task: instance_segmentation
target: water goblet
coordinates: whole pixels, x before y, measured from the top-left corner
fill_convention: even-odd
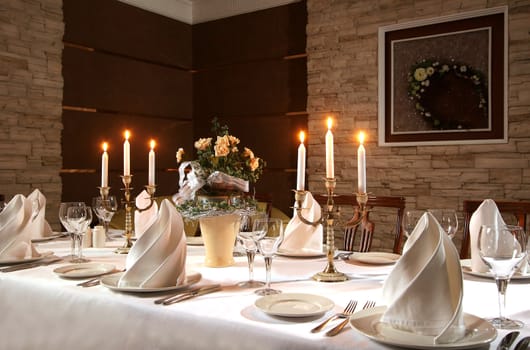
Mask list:
[[[264,230],[256,231],[253,228],[254,222],[261,219],[266,219],[267,217],[266,213],[256,212],[258,213],[243,213],[241,216],[240,228],[238,232],[237,237],[243,248],[245,249],[248,262],[249,272],[249,276],[248,281],[238,283],[238,286],[244,288],[253,288],[263,286],[263,282],[254,280],[253,272],[254,260],[257,249],[257,242],[265,232]]]
[[[112,218],[116,212],[118,207],[118,203],[116,197],[111,195],[106,198],[98,197],[94,197],[92,201],[93,210],[100,221],[103,224],[105,232],[105,236],[109,239],[109,233],[108,235],[109,227]]]
[[[495,279],[498,292],[499,316],[488,320],[495,328],[502,329],[515,329],[523,327],[523,322],[510,319],[504,316],[506,301],[506,291],[511,277],[518,266],[526,258],[526,236],[524,231],[520,226],[500,225],[482,225],[479,231],[478,240],[478,247],[479,255],[483,262],[487,265]]]
[[[76,258],[76,239],[74,231],[76,230],[72,227],[68,221],[67,212],[68,214],[68,208],[73,207],[84,207],[86,203],[82,202],[62,202],[59,207],[59,211],[58,215],[61,223],[70,237],[71,239],[71,250],[69,258],[70,262]]]
[[[92,220],[92,211],[91,207],[85,206],[84,207],[78,206],[73,206],[68,208],[67,213],[67,220],[69,224],[74,230],[75,239],[77,240],[77,247],[78,245],[77,256],[71,261],[77,263],[86,262],[90,260],[83,257],[82,251],[82,247],[83,239],[88,227]]]
[[[280,290],[273,289],[270,287],[271,279],[271,271],[272,259],[274,255],[283,241],[284,235],[283,223],[281,219],[274,218],[256,219],[253,228],[254,231],[263,232],[258,234],[262,237],[256,241],[259,252],[263,255],[266,269],[266,282],[265,287],[255,291],[256,294],[261,295],[269,295],[281,293]]]
[[[424,210],[410,209],[411,210],[406,210],[404,216],[403,221],[404,233],[408,238],[416,226],[418,221],[425,212]]]
[[[451,240],[454,236],[458,228],[458,218],[455,210],[451,209],[429,209],[428,211],[435,217]]]

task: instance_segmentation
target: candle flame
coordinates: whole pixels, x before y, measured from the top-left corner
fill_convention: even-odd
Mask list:
[[[303,143],[305,139],[305,133],[302,131],[300,131],[299,138],[300,138],[300,142]]]
[[[361,145],[362,144],[363,144],[365,139],[365,135],[364,132],[361,131],[359,134],[358,138]]]
[[[328,117],[327,122],[328,129],[331,129],[333,124],[333,121],[331,117]]]
[[[126,130],[125,133],[125,139],[128,140],[130,136],[130,134],[129,130]]]
[[[108,143],[106,142],[105,141],[102,145],[103,151],[106,152],[108,148]]]
[[[150,146],[152,151],[153,150],[155,146],[156,145],[155,140],[151,139],[150,142]]]

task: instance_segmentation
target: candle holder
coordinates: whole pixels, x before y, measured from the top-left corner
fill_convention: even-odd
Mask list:
[[[323,271],[316,273],[312,278],[317,281],[324,282],[341,282],[349,279],[344,273],[338,271],[334,264],[334,253],[335,249],[334,242],[334,191],[337,181],[333,178],[325,178],[325,184],[327,193],[326,214],[315,221],[310,221],[303,217],[302,212],[302,206],[307,194],[305,190],[295,190],[295,206],[297,217],[305,224],[315,226],[322,224],[326,229],[326,241],[327,249],[326,253],[327,259],[327,264]],[[366,205],[368,198],[368,193],[357,193],[357,201],[359,205],[359,217],[354,221],[348,224],[352,226],[357,226],[361,223],[367,212]]]

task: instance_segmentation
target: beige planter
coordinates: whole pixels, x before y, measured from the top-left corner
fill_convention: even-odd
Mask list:
[[[240,216],[236,214],[225,215],[208,217],[203,217],[199,219],[201,232],[204,241],[205,251],[205,265],[209,267],[224,267],[232,265],[235,263],[233,256],[233,250],[237,233],[239,229],[240,220]]]

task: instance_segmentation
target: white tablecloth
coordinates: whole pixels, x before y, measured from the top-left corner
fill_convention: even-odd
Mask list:
[[[155,305],[152,301],[161,295],[123,293],[112,291],[102,285],[85,289],[75,285],[80,281],[60,278],[52,270],[66,262],[20,271],[0,274],[0,349],[245,349],[388,349],[389,347],[375,342],[350,328],[330,339],[322,333],[312,334],[308,331],[334,312],[341,311],[350,299],[358,300],[360,306],[367,300],[379,301],[383,280],[391,267],[365,267],[342,261],[335,262],[337,269],[350,275],[350,280],[338,283],[322,283],[309,279],[313,274],[323,270],[326,264],[325,258],[307,259],[276,257],[272,264],[273,287],[286,292],[301,292],[325,296],[335,301],[336,307],[322,316],[299,319],[279,318],[267,315],[253,305],[258,296],[252,290],[237,288],[236,283],[248,279],[246,257],[236,258],[235,266],[224,268],[206,268],[202,263],[203,247],[189,246],[187,268],[202,274],[201,284],[220,283],[224,286],[222,291],[168,306]],[[497,315],[497,294],[494,282],[487,279],[465,276],[464,311],[485,318]],[[521,331],[522,335],[530,335],[530,286],[527,281],[513,281],[508,288],[507,315],[525,321],[526,325]],[[123,269],[125,256],[114,254],[112,248],[89,248],[84,251],[93,262],[110,262]],[[39,251],[53,250],[60,255],[68,254],[67,242],[52,242],[38,245]],[[256,256],[255,278],[263,281],[265,273],[263,258]],[[493,349],[506,331],[499,331],[499,335],[489,348]]]

